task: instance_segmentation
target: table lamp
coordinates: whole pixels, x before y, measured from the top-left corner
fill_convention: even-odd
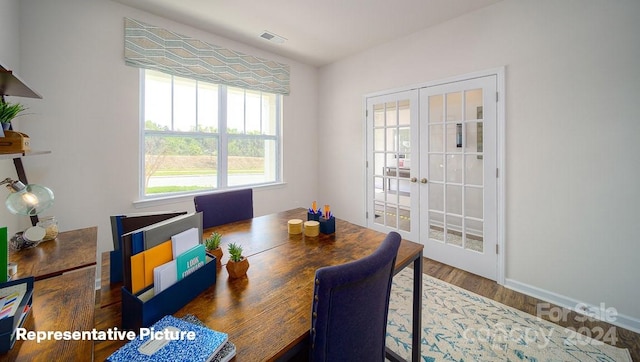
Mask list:
[[[40,185],[32,184],[25,185],[20,181],[15,181],[7,177],[4,181],[0,181],[0,185],[5,184],[10,193],[7,197],[5,203],[8,210],[13,214],[30,216],[34,216],[44,211],[53,205],[54,195],[50,189]],[[0,261],[0,265],[9,265],[8,260],[8,240],[5,227],[0,230]],[[0,282],[6,282],[9,278],[8,268],[0,267]],[[40,233],[44,236],[43,229],[37,227],[33,227],[24,232],[28,234]]]
[[[54,199],[54,194],[49,188],[34,184],[29,184],[25,186],[22,182],[6,178],[5,180],[0,182],[0,185],[5,184],[10,193],[7,197],[5,203],[6,207],[11,213],[19,215],[33,216],[39,214],[53,205]]]

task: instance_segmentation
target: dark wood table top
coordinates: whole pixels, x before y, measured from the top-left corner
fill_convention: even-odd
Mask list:
[[[62,232],[54,240],[44,241],[35,247],[16,251],[12,250],[9,255],[9,262],[17,263],[18,267],[17,274],[12,278],[17,279],[29,276],[34,276],[35,280],[43,279],[62,274],[69,271],[96,265],[97,231],[97,227],[86,228]]]
[[[311,302],[313,294],[313,280],[316,269],[323,266],[340,264],[361,258],[372,253],[383,241],[385,234],[337,219],[335,233],[316,237],[288,234],[287,221],[294,218],[306,220],[306,209],[296,209],[204,230],[205,237],[215,230],[223,234],[222,246],[225,253],[221,261],[224,265],[228,260],[226,246],[231,242],[242,244],[250,265],[246,278],[231,280],[225,268],[218,269],[216,283],[175,314],[179,317],[188,314],[193,314],[213,329],[227,333],[237,349],[237,360],[242,361],[274,360],[307,338],[310,326]],[[120,326],[120,303],[101,303],[102,307],[96,311],[96,329],[105,329]],[[403,239],[396,263],[397,271],[409,264],[422,252],[423,246]],[[108,341],[95,344],[95,360],[103,360],[124,343]]]
[[[92,331],[94,325],[95,299],[95,266],[83,269],[77,270],[52,278],[35,281],[34,288],[32,309],[23,326],[28,331],[44,332],[49,331]],[[84,361],[91,360],[93,341],[89,340],[44,340],[39,343],[34,340],[17,340],[12,349],[6,354],[0,356],[0,361]]]

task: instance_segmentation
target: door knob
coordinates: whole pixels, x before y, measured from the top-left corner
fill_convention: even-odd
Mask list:
[[[420,181],[421,183],[426,184],[428,182],[427,178],[422,178]]]
[[[417,178],[415,177],[413,177],[409,180],[413,183],[417,182]]]

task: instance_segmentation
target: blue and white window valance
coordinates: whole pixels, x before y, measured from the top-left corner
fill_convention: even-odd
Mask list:
[[[238,52],[178,34],[162,28],[146,24],[133,19],[125,18],[125,45],[124,58],[127,65],[160,71],[174,75],[220,84],[273,93],[288,95],[290,91],[290,71],[288,65]]]

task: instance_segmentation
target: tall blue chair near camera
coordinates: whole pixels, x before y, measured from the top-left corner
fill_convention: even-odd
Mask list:
[[[370,255],[358,260],[340,265],[320,268],[316,271],[310,340],[310,356],[312,361],[385,361],[385,340],[391,285],[396,257],[402,236],[395,232],[390,232],[379,248]]]
[[[253,218],[253,206],[252,189],[242,189],[223,192],[200,195],[194,197],[195,211],[203,213],[203,228],[208,228],[237,221]]]

